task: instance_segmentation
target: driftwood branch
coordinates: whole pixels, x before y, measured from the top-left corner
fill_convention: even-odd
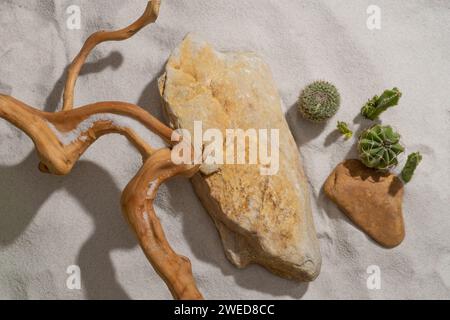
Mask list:
[[[71,110],[74,106],[74,92],[77,79],[84,64],[91,51],[99,44],[109,41],[122,41],[130,38],[146,26],[155,22],[158,18],[161,0],[153,0],[148,2],[146,9],[140,18],[127,27],[116,31],[99,31],[91,35],[85,42],[83,47],[73,61],[68,70],[68,74],[65,87],[63,99],[63,111]]]
[[[148,160],[126,188],[122,197],[122,206],[128,220],[138,237],[140,244],[148,258],[156,270],[164,280],[175,298],[178,299],[201,299],[202,297],[195,284],[189,259],[185,257],[177,255],[170,246],[165,237],[164,232],[154,211],[153,204],[158,188],[166,180],[178,175],[191,176],[197,171],[197,168],[192,166],[179,166],[173,164],[170,157],[170,150],[165,149],[158,151]]]
[[[64,94],[64,107],[62,111],[53,113],[45,112],[31,107],[9,96],[0,95],[0,117],[6,120],[26,133],[33,141],[40,159],[39,169],[43,172],[58,175],[67,175],[82,155],[99,137],[111,133],[123,134],[137,148],[143,157],[144,165],[123,192],[122,201],[123,212],[136,234],[143,251],[155,269],[162,276],[175,299],[201,299],[202,297],[196,286],[189,260],[175,253],[166,239],[161,225],[154,211],[153,204],[159,186],[167,180],[178,175],[190,177],[198,171],[198,166],[176,165],[171,161],[169,148],[154,150],[148,142],[141,138],[134,129],[136,125],[142,126],[158,135],[170,143],[173,131],[137,105],[121,102],[100,102],[75,109],[73,109],[73,92],[77,77],[88,55],[97,44],[106,41],[127,39],[144,27],[157,19],[160,4],[160,0],[149,2],[143,15],[134,23],[128,27],[119,31],[95,33],[87,40],[83,48],[70,67]]]
[[[0,116],[22,130],[33,140],[42,163],[41,168],[46,168],[45,172],[60,175],[66,175],[71,171],[75,163],[88,147],[100,137],[109,133],[118,133],[127,137],[140,152],[145,160],[155,151],[150,145],[137,135],[133,128],[133,122],[138,123],[157,134],[167,141],[171,140],[172,130],[141,108],[134,105],[122,102],[101,102],[71,110],[53,113],[44,112],[29,106],[9,96],[0,95]],[[116,117],[122,117],[130,121],[125,125]]]

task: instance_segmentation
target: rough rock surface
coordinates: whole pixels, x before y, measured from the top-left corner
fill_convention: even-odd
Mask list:
[[[192,131],[194,121],[202,120],[204,130],[211,128],[228,129],[232,128],[249,129],[280,129],[280,167],[277,175],[261,176],[258,165],[221,165],[218,171],[209,175],[198,173],[192,180],[196,192],[217,225],[228,259],[238,267],[244,267],[250,263],[259,263],[279,276],[304,281],[314,280],[320,272],[321,256],[311,212],[308,186],[296,146],[282,112],[281,101],[268,67],[259,56],[252,53],[218,53],[209,44],[190,34],[174,52],[167,63],[165,75],[161,78],[159,84],[166,114],[171,126]]]
[[[399,245],[405,237],[405,233],[402,210],[403,194],[403,184],[397,176],[389,173],[385,173],[365,167],[359,160],[347,160],[337,166],[325,183],[324,190],[327,196],[338,205],[351,220],[366,233],[377,242],[384,247],[391,248]]]

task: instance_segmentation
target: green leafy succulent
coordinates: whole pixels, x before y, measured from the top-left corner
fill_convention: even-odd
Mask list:
[[[353,135],[353,131],[349,129],[348,124],[344,122],[338,121],[337,126],[338,131],[347,139],[350,139]]]
[[[398,104],[400,98],[401,98],[402,94],[396,87],[391,90],[385,90],[381,96],[375,96],[371,99],[362,107],[361,111],[361,115],[371,120],[375,120],[381,113],[385,111],[390,107],[392,107]]]
[[[359,138],[358,145],[358,150],[361,161],[368,167],[383,170],[390,169],[398,164],[398,155],[405,151],[400,142],[400,135],[389,126],[375,125],[364,131]]]
[[[401,172],[401,176],[404,182],[407,183],[411,180],[416,168],[421,161],[422,159],[422,155],[418,152],[416,152],[409,155],[406,163],[404,167]]]
[[[334,85],[325,81],[316,81],[306,87],[301,94],[298,101],[298,108],[303,117],[313,122],[322,122],[327,120],[336,114],[340,106],[340,94]]]

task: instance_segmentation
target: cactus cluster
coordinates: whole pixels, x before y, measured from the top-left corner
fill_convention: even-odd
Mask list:
[[[379,115],[390,107],[397,105],[402,94],[396,87],[391,90],[385,90],[381,96],[375,96],[371,99],[362,107],[361,111],[361,115],[371,120],[375,120]]]
[[[397,165],[398,163],[398,155],[402,153],[404,149],[400,142],[400,135],[389,126],[375,125],[364,131],[361,135],[358,142],[358,150],[361,161],[368,167],[383,170],[387,170]]]
[[[380,170],[388,170],[398,165],[399,161],[398,156],[404,152],[404,148],[400,143],[400,135],[390,126],[378,124],[363,131],[359,137],[357,146],[360,160],[368,167]],[[334,85],[325,81],[316,81],[307,86],[302,92],[298,101],[298,107],[299,111],[304,118],[313,122],[322,122],[327,120],[336,114],[340,106],[341,97],[338,91]],[[385,111],[389,108],[397,105],[402,95],[398,88],[384,91],[380,96],[376,95],[365,104],[361,110],[361,115],[370,120],[375,120]],[[417,166],[420,162],[422,158],[419,151],[408,156],[407,162],[401,173],[402,178],[404,182],[409,182]],[[348,140],[354,135],[346,122],[337,121],[337,130]]]
[[[298,107],[301,114],[304,118],[313,122],[322,122],[327,120],[336,114],[340,105],[340,94],[334,85],[325,81],[316,81],[306,87],[301,94],[298,101]]]

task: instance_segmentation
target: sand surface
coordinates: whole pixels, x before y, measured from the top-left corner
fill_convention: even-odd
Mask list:
[[[287,109],[286,115],[303,157],[312,192],[314,217],[323,255],[322,274],[310,285],[283,280],[255,265],[240,271],[227,262],[213,223],[197,199],[188,180],[177,179],[162,187],[156,206],[170,242],[176,250],[190,258],[200,290],[210,299],[333,298],[450,298],[450,214],[449,210],[450,56],[450,3],[444,0],[412,1],[375,1],[381,9],[381,30],[369,30],[366,25],[368,7],[373,1],[228,0],[165,0],[157,23],[126,42],[104,44],[97,48],[84,69],[76,90],[76,105],[105,100],[118,100],[137,103],[155,115],[161,116],[156,81],[170,53],[188,32],[195,32],[222,50],[248,50],[258,52],[269,63]],[[171,297],[163,282],[147,262],[122,216],[119,205],[121,191],[141,165],[140,156],[124,138],[115,135],[102,138],[85,154],[69,177],[46,176],[37,171],[38,161],[31,142],[25,135],[0,119],[0,299],[30,298],[37,299],[78,299],[99,298],[166,299]],[[51,112],[59,108],[65,68],[76,54],[87,36],[96,30],[123,27],[142,13],[146,1],[92,0],[2,0],[0,6],[0,92]],[[356,129],[364,129],[369,123],[356,117],[362,104],[373,95],[396,86],[404,93],[400,105],[383,114],[382,121],[398,128],[408,151],[420,150],[425,158],[405,192],[404,209],[407,237],[400,246],[391,250],[381,248],[363,234],[325,197],[321,189],[326,177],[339,162],[355,155],[353,143],[344,141],[334,132],[335,120],[347,121]],[[325,125],[310,124],[298,118],[295,102],[301,88],[317,78],[332,81],[340,90],[343,102],[337,117]],[[82,276],[82,290],[68,290],[66,269],[71,265],[79,265]],[[81,30],[68,30],[66,8],[77,4],[81,9]],[[381,288],[373,291],[367,288],[368,266],[377,265],[381,273]],[[158,138],[150,134],[146,137],[155,145],[162,145]]]

